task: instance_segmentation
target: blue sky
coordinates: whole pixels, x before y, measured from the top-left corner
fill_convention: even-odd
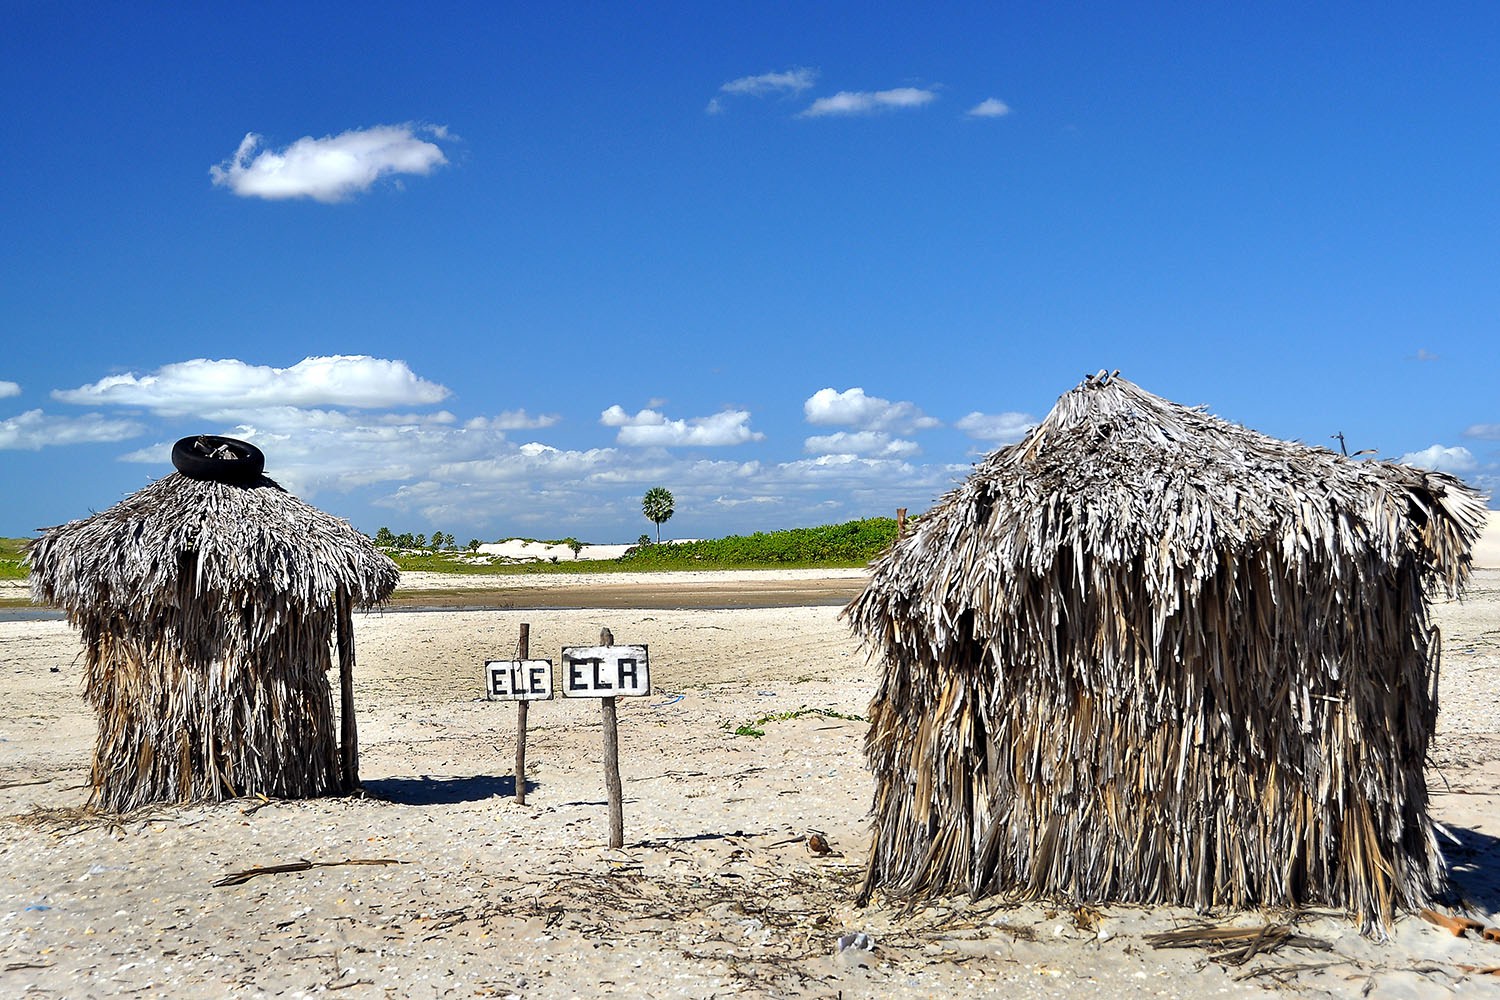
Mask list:
[[[925,509],[988,451],[1016,439],[1087,372],[1113,368],[1149,390],[1278,436],[1349,448],[1453,471],[1489,491],[1499,482],[1500,132],[1500,8],[1493,5],[944,5],[655,4],[366,6],[308,12],[304,5],[229,5],[188,13],[159,6],[11,2],[0,9],[0,143],[7,169],[0,190],[0,534],[15,536],[104,508],[170,470],[170,442],[189,433],[228,433],[260,444],[274,479],[361,528],[620,541],[650,530],[639,497],[658,484],[678,497],[668,535],[702,537]]]

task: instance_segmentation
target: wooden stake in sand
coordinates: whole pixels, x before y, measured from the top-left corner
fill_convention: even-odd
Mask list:
[[[515,763],[515,802],[525,805],[526,746],[529,700],[548,700],[552,698],[552,662],[548,660],[530,660],[529,655],[529,624],[523,622],[520,626],[516,659],[485,661],[486,698],[492,700],[513,700],[517,702],[517,737]]]
[[[514,776],[515,784],[515,802],[519,805],[525,805],[526,801],[525,787],[526,779],[526,746],[528,711],[529,702],[525,700],[517,701],[517,735]],[[517,658],[524,661],[529,658],[529,623],[520,623]]]
[[[644,696],[650,693],[648,649],[644,646],[614,646],[612,632],[604,627],[600,634],[600,645],[596,647],[567,647],[563,649],[563,692],[567,697],[595,697],[601,700],[605,778],[609,812],[609,847],[623,847],[622,787],[618,762],[618,732],[615,700],[621,696]]]
[[[623,794],[618,762],[618,739],[615,697],[606,697],[601,700],[605,778],[609,813],[609,847],[616,848],[623,846],[623,815],[622,798]],[[607,628],[601,628],[600,645],[606,647],[613,646],[612,632]]]

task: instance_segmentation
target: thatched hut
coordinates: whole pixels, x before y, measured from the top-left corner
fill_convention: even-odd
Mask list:
[[[1485,513],[1481,497],[1452,476],[1281,441],[1158,397],[1102,371],[1066,394],[1025,440],[991,454],[876,563],[871,582],[845,613],[883,665],[866,750],[876,781],[873,842],[863,892],[988,894],[1238,908],[1313,903],[1345,908],[1371,929],[1389,924],[1395,910],[1423,906],[1445,886],[1445,869],[1432,833],[1423,765],[1437,713],[1438,636],[1428,623],[1429,587],[1460,590]]]
[[[399,576],[395,564],[346,522],[311,507],[246,465],[216,476],[213,459],[199,455],[190,475],[173,473],[99,514],[45,530],[30,550],[32,599],[61,607],[86,646],[84,693],[99,718],[92,772],[93,805],[118,811],[158,801],[216,800],[241,795],[308,797],[345,791],[358,783],[351,680],[354,663],[351,608],[381,604],[392,592]],[[328,676],[336,641],[343,680],[342,751]]]

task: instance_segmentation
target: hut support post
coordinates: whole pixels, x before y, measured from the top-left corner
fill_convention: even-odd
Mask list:
[[[337,593],[336,612],[337,620],[336,629],[340,674],[340,724],[341,728],[340,751],[341,775],[345,791],[353,791],[359,787],[358,764],[358,744],[353,695],[353,673],[355,665],[355,654],[352,630],[352,609],[348,591],[341,585]]]
[[[616,706],[616,698],[608,697],[601,700],[605,778],[609,813],[609,832],[608,847],[618,848],[623,846],[623,835],[622,786],[618,761],[618,740]],[[613,636],[609,628],[602,628],[600,635],[600,645],[610,647],[613,643]]]
[[[526,805],[526,745],[529,701],[520,699],[517,703],[517,736],[514,773],[515,787],[514,800],[519,805]],[[520,623],[517,658],[523,661],[529,659],[529,623]]]

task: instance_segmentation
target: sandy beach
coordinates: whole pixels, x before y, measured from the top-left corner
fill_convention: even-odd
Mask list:
[[[345,997],[1056,997],[1297,995],[1394,997],[1495,996],[1500,946],[1406,917],[1388,942],[1366,940],[1337,913],[1226,913],[951,898],[910,907],[891,899],[856,908],[872,787],[861,749],[874,671],[837,615],[863,574],[834,572],[508,578],[407,577],[392,610],[356,619],[362,797],[160,808],[106,822],[81,816],[95,724],[80,695],[80,642],[63,621],[0,621],[4,708],[0,713],[0,991],[5,996],[297,996],[332,993]],[[1500,927],[1500,569],[1478,570],[1465,602],[1440,604],[1435,617],[1444,635],[1439,729],[1430,765],[1433,812],[1449,834],[1444,846],[1475,920]],[[608,850],[598,702],[556,700],[531,707],[525,806],[514,803],[515,705],[482,700],[482,661],[513,656],[521,623],[529,623],[532,655],[556,659],[562,645],[592,644],[607,625],[618,642],[650,645],[654,694],[619,702],[625,848]],[[1291,921],[1300,940],[1237,963],[1201,948],[1156,948],[1147,936],[1213,922],[1248,927]],[[314,866],[219,885],[235,872],[305,861]],[[874,947],[837,949],[841,936],[863,932]],[[806,839],[816,832],[832,852],[812,854]]]

